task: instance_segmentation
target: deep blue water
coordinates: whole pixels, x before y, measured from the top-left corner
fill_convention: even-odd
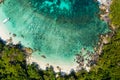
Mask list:
[[[108,26],[105,22],[100,20],[98,16],[99,12],[98,3],[93,0],[5,0],[4,4],[2,7],[6,17],[9,17],[12,25],[8,27],[9,30],[17,35],[17,37],[22,38],[22,42],[24,45],[24,41],[27,41],[27,46],[31,47],[33,50],[37,50],[38,51],[32,55],[36,56],[38,58],[42,58],[39,56],[44,55],[48,57],[47,60],[53,59],[57,64],[57,60],[62,62],[66,62],[70,63],[73,62],[75,54],[80,52],[82,48],[86,48],[89,52],[90,51],[94,52],[94,47],[96,46],[99,39],[99,35],[105,33],[109,31]]]

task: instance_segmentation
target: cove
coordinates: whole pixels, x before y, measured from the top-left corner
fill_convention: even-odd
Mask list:
[[[51,61],[56,64],[63,63],[68,64],[75,63],[74,58],[75,60],[75,54],[79,53],[80,54],[81,49],[84,48],[90,52],[94,52],[94,47],[97,46],[97,42],[99,41],[99,35],[103,34],[108,32],[109,30],[108,26],[106,22],[100,20],[98,16],[99,12],[99,10],[98,3],[93,0],[14,0],[5,0],[4,4],[2,7],[3,11],[6,16],[10,18],[11,27],[10,25],[8,28],[9,30],[17,35],[16,37],[21,38],[21,43],[26,46],[31,48],[36,51],[31,55],[37,56],[35,57],[39,59],[42,58],[39,56],[43,55],[47,56],[46,61]],[[22,35],[23,36],[25,37],[23,39]]]

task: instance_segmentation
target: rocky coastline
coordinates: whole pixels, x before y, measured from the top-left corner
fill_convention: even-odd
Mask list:
[[[99,40],[98,45],[95,49],[95,52],[100,55],[101,55],[103,46],[109,43],[109,42],[111,38],[112,36],[113,38],[113,36],[115,32],[114,33],[114,28],[113,28],[109,17],[110,7],[110,6],[112,2],[111,0],[106,0],[106,3],[102,3],[99,8],[100,8],[101,12],[100,17],[100,19],[108,23],[109,27],[111,31],[105,34],[99,36]]]
[[[115,28],[111,23],[109,16],[110,8],[110,6],[112,2],[111,0],[103,0],[105,2],[102,2],[102,0],[98,0],[97,1],[100,5],[99,4],[100,12],[100,16],[99,16],[101,20],[105,21],[109,26],[109,27],[111,31],[105,34],[100,35],[99,38],[99,42],[98,42],[96,47],[94,48],[95,52],[93,54],[89,52],[86,53],[89,54],[87,58],[83,58],[83,56],[81,55],[82,52],[79,53],[81,54],[77,54],[76,55],[76,61],[79,65],[77,70],[81,70],[84,69],[88,71],[89,73],[89,71],[91,67],[91,66],[96,65],[97,61],[99,60],[99,56],[103,53],[103,46],[107,44],[109,44],[109,42],[112,36],[113,37],[115,33]],[[87,63],[84,62],[86,59]]]
[[[111,31],[105,34],[100,35],[99,37],[99,41],[97,45],[97,47],[95,47],[95,54],[99,55],[98,56],[102,55],[103,51],[103,46],[109,44],[109,43],[111,39],[115,34],[116,27],[112,24],[111,25],[111,21],[109,17],[110,11],[110,5],[112,4],[112,0],[106,0],[107,2],[106,3],[102,3],[99,8],[100,8],[101,12],[100,17],[100,19],[108,23],[109,27],[109,28]],[[98,57],[97,61],[99,59]]]

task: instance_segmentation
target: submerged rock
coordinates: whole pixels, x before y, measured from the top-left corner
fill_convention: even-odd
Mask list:
[[[42,58],[46,58],[46,56],[45,55],[41,55]]]
[[[16,37],[16,34],[14,32],[13,37]]]

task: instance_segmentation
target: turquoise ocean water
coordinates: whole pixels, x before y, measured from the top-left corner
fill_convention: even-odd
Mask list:
[[[4,4],[0,7],[5,15],[5,16],[10,18],[10,25],[6,24],[9,31],[16,34],[17,35],[16,37],[21,39],[21,43],[26,46],[31,48],[36,51],[32,55],[36,57],[37,59],[41,58],[41,54],[46,56],[48,61],[53,60],[56,64],[60,62],[62,62],[70,64],[74,62],[75,54],[80,53],[81,49],[84,48],[89,51],[94,52],[94,47],[96,46],[99,39],[99,35],[105,33],[109,31],[108,26],[106,22],[100,20],[98,16],[99,12],[99,10],[98,3],[93,0],[5,0]]]

